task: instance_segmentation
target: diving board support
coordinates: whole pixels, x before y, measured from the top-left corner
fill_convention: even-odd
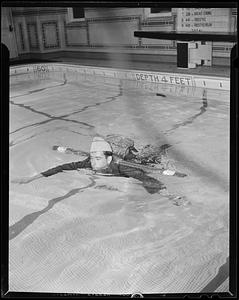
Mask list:
[[[177,41],[177,67],[180,68],[195,68],[198,66],[211,66],[212,64],[212,42],[198,41]]]

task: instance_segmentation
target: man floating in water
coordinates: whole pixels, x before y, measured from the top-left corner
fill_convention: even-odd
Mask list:
[[[118,134],[110,134],[103,138],[109,143],[112,149],[114,159],[122,164],[124,163],[128,166],[137,167],[135,168],[143,170],[147,173],[150,172],[157,173],[159,172],[164,175],[169,175],[173,176],[184,177],[188,175],[176,171],[176,168],[172,160],[168,158],[167,150],[172,146],[168,144],[164,144],[160,146],[151,145],[149,144],[142,147],[139,151],[135,148],[134,141],[127,137],[122,136]],[[84,156],[88,157],[89,153],[71,148],[57,145],[53,145],[52,149],[61,153],[68,154],[72,154],[80,156]]]
[[[101,137],[95,137],[92,142],[90,150],[90,154],[85,160],[63,164],[47,170],[42,172],[41,173],[31,177],[23,178],[19,180],[13,180],[12,182],[23,184],[36,180],[42,177],[46,177],[54,175],[60,172],[65,171],[81,169],[89,169],[93,170],[97,174],[107,176],[112,176],[131,177],[136,179],[140,181],[145,189],[151,194],[158,193],[166,197],[170,200],[176,205],[184,205],[189,202],[183,197],[172,195],[169,194],[164,184],[158,180],[154,178],[147,175],[145,171],[141,169],[131,165],[126,162],[119,160],[114,157],[112,148],[110,144]],[[178,172],[174,172],[175,175]]]

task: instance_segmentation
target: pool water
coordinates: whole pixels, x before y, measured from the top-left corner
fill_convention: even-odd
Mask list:
[[[157,194],[149,194],[137,180],[131,178],[98,176],[89,170],[68,171],[25,184],[10,183],[9,216],[10,227],[9,262],[9,290],[27,292],[95,293],[112,294],[153,293],[196,293],[208,287],[209,291],[229,291],[227,276],[215,285],[209,285],[219,274],[221,266],[227,265],[229,250],[228,210],[229,206],[229,124],[230,92],[206,90],[196,94],[189,86],[186,92],[170,86],[86,75],[62,71],[46,75],[36,74],[23,74],[10,77],[10,178],[32,176],[60,164],[84,159],[84,157],[52,151],[52,147],[57,144],[89,152],[91,140],[96,135],[119,134],[132,138],[139,149],[148,144],[160,145],[166,143],[172,145],[167,152],[178,170],[189,175],[183,178],[150,174],[165,184],[170,193],[186,196],[192,205],[175,207],[167,198]]]

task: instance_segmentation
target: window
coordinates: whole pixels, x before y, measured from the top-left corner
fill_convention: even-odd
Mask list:
[[[84,8],[80,7],[71,7],[73,8],[68,8],[68,20],[69,22],[78,21],[84,21],[85,19],[85,13]]]
[[[73,16],[74,20],[76,18],[85,18],[84,9],[84,8],[75,7],[71,9],[73,10]]]

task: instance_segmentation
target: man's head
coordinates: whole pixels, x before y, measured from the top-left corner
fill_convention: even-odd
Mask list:
[[[92,169],[98,171],[107,168],[111,162],[113,153],[112,154],[112,149],[109,143],[104,140],[103,138],[99,137],[95,137],[91,145],[90,152],[90,158]]]

